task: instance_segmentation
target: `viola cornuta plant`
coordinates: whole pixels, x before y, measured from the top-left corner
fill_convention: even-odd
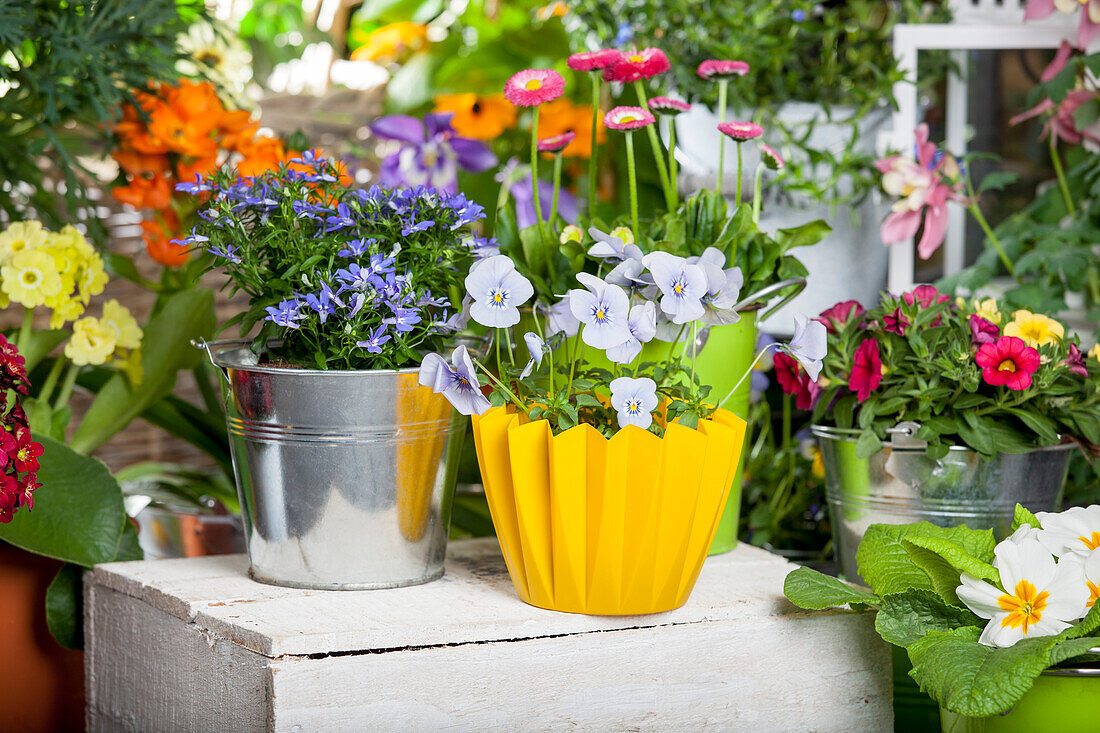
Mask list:
[[[461,281],[475,257],[476,242],[470,227],[483,217],[483,208],[462,196],[422,186],[404,189],[352,188],[342,183],[335,163],[310,151],[273,171],[240,180],[229,169],[178,187],[201,199],[200,221],[180,245],[204,249],[214,256],[214,266],[226,269],[233,290],[248,294],[249,309],[236,318],[243,336],[260,324],[252,349],[273,363],[327,369],[391,369],[419,365],[423,352],[438,350],[460,330]]]
[[[913,665],[912,676],[924,691],[948,710],[968,717],[987,717],[1008,711],[1028,692],[1042,671],[1073,660],[1079,661],[1100,644],[1100,524],[1100,505],[1072,508],[1060,513],[1033,513],[1018,505],[1011,536],[998,543],[990,530],[973,530],[963,526],[945,529],[925,522],[905,525],[870,525],[857,553],[860,574],[872,590],[868,591],[802,567],[787,575],[784,592],[799,607],[818,610],[843,605],[877,612],[875,627],[884,640],[906,649]]]

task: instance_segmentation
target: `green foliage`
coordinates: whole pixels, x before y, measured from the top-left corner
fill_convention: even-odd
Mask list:
[[[882,602],[876,595],[806,567],[800,567],[788,574],[784,582],[784,594],[794,603],[802,608],[817,610],[838,606],[851,604],[853,608],[862,607],[876,607]]]
[[[121,117],[121,105],[131,100],[132,91],[152,81],[173,81],[178,75],[173,68],[179,57],[175,37],[206,12],[198,0],[0,0],[0,85],[9,87],[0,97],[0,181],[0,211],[11,220],[37,218],[53,229],[76,218],[76,211],[90,206],[83,183],[90,176],[76,156],[102,153],[106,130]],[[66,188],[62,202],[46,181],[61,180]],[[91,218],[92,235],[101,240],[106,233],[95,218]],[[38,164],[43,155],[52,163],[47,171]]]
[[[45,602],[47,624],[51,634],[63,647],[70,649],[79,649],[83,647],[83,627],[82,576],[84,569],[76,565],[67,563],[60,570],[48,587]]]

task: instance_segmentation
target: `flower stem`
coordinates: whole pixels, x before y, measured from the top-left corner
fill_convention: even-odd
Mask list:
[[[519,399],[503,382],[496,377],[482,364],[477,360],[473,360],[474,364],[480,368],[489,379],[492,382],[529,418],[529,412],[525,405]]]
[[[647,125],[646,129],[650,140],[657,169],[667,206],[670,210],[674,208],[670,185],[669,176],[665,164],[660,141],[654,125]],[[639,80],[634,82],[639,101],[642,107],[649,110],[648,102],[642,82]]]
[[[736,200],[737,206],[740,206],[742,198],[742,142],[738,140],[737,143],[737,158],[738,164],[736,190]]]
[[[636,239],[641,237],[640,233],[637,200],[637,187],[634,150],[632,137],[634,132],[628,129],[625,134],[627,152],[628,172],[630,202],[632,230]]]
[[[669,139],[668,160],[669,176],[674,205],[678,207],[679,201],[678,184],[677,186],[678,175],[677,164],[675,156],[676,144],[676,134],[675,117],[670,117],[668,122],[669,126]]]
[[[62,356],[55,359],[48,376],[39,391],[37,398],[40,402],[48,404],[51,397],[63,370],[66,360]]]
[[[1051,158],[1057,177],[1060,189],[1069,214],[1072,216],[1076,215],[1075,207],[1068,186],[1057,149],[1057,139],[1053,132],[1049,135],[1050,145],[1050,152]]]
[[[758,164],[756,169],[753,194],[752,211],[752,220],[754,224],[758,224],[760,215],[761,207],[762,179],[764,165]]]
[[[675,347],[680,340],[686,328],[686,324],[683,324],[677,335],[673,341],[670,345],[669,351],[666,359],[666,363],[671,363],[674,352]]]
[[[719,80],[719,115],[720,125],[726,122],[728,80],[723,78]],[[724,174],[724,154],[725,134],[719,133],[720,143],[716,187],[719,194],[723,192]]]
[[[570,365],[569,378],[566,393],[566,401],[570,398],[575,369],[578,361],[578,351],[583,355],[583,351],[581,351],[581,340],[580,329],[573,338],[575,338],[573,352]]]
[[[982,213],[978,204],[969,172],[965,177],[967,191],[972,202],[968,209],[985,233],[987,238],[996,250],[1002,263],[1008,272],[1017,282],[1021,282],[1011,261]]]
[[[24,352],[28,344],[33,328],[33,321],[34,315],[33,308],[24,308],[24,315],[22,325],[17,337],[16,345],[17,349],[20,353]]]
[[[67,404],[72,395],[75,385],[76,379],[79,373],[80,367],[70,362],[68,369],[65,374],[58,396],[53,408],[54,412],[58,411]]]
[[[588,216],[593,217],[595,212],[597,188],[598,152],[597,134],[599,123],[600,72],[594,70],[590,75],[592,86],[592,113],[591,146],[589,165]]]
[[[760,352],[747,370],[733,387],[721,401],[716,405],[716,409],[721,409],[724,404],[731,399],[738,389],[751,374],[753,370],[769,349],[779,344],[767,344]]]
[[[551,214],[549,221],[552,227],[555,224],[557,216],[562,163],[562,154],[559,152],[555,155],[553,176],[554,178],[554,185]]]
[[[502,335],[500,328],[497,328],[495,334],[494,340],[496,359],[497,372],[501,374],[502,364],[500,347],[500,343]]]
[[[691,360],[691,390],[693,397],[696,396],[695,365],[696,359],[696,349],[698,326],[698,321],[692,321],[692,330],[691,347],[692,351]]]
[[[538,125],[539,109],[537,106],[533,108],[533,114],[531,132],[531,168],[533,193],[534,197],[533,201],[536,215],[536,220],[541,231],[542,217],[541,206],[539,198],[538,175]]]

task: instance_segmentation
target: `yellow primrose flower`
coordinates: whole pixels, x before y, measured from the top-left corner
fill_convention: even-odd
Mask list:
[[[635,239],[633,233],[630,228],[623,226],[614,228],[610,233],[610,236],[618,238],[625,244],[635,244]]]
[[[0,268],[2,279],[2,289],[11,299],[27,308],[32,308],[44,304],[47,299],[60,293],[63,285],[62,280],[57,271],[54,259],[47,253],[36,250],[23,250],[14,255],[9,263]]]
[[[7,229],[0,234],[0,265],[8,264],[16,254],[22,251],[36,249],[46,243],[48,234],[43,228],[40,222],[32,220],[12,223]]]
[[[992,298],[981,301],[974,299],[973,304],[974,312],[979,316],[996,325],[1000,325],[1002,320],[1002,315],[999,311],[997,301]]]
[[[108,276],[105,270],[102,260],[98,254],[93,253],[86,261],[77,282],[80,298],[87,304],[91,297],[102,293],[108,281]]]
[[[125,349],[136,349],[140,347],[143,335],[142,330],[129,310],[114,299],[106,301],[103,307],[103,314],[100,320],[102,324],[114,331],[117,347]]]
[[[65,347],[64,354],[74,364],[79,366],[104,364],[114,353],[116,345],[115,334],[113,330],[93,317],[85,317],[73,323],[73,335]]]
[[[51,330],[62,328],[64,324],[80,317],[84,312],[85,306],[79,299],[73,298],[69,292],[63,291],[57,295],[46,300],[45,305],[52,310],[50,325]]]
[[[1004,329],[1004,335],[1020,338],[1030,346],[1035,348],[1061,340],[1064,334],[1064,327],[1053,319],[1041,314],[1036,314],[1026,310],[1017,310],[1013,315],[1014,321],[1006,325]]]

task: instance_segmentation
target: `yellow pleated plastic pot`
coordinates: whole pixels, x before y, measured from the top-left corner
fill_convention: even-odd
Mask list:
[[[662,438],[632,425],[620,430],[609,440],[590,425],[580,425],[554,436],[547,420],[530,421],[500,406],[472,419],[475,444],[490,512],[514,587],[522,601],[549,610],[600,615],[631,615],[661,612],[681,607],[689,597],[713,539],[739,463],[745,435],[746,421],[722,409],[695,429],[669,424]]]

